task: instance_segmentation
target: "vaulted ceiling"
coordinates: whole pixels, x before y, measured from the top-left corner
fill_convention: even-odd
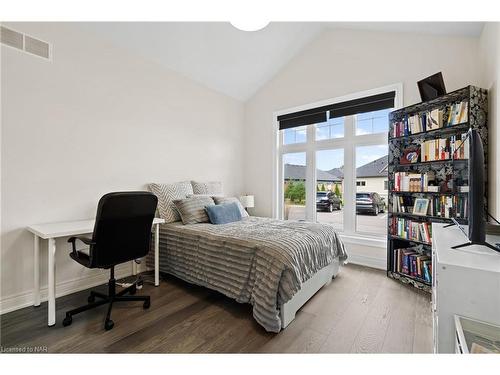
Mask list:
[[[335,28],[444,35],[478,37],[482,31],[483,23],[477,22],[442,22],[438,23],[420,22],[397,23],[377,22],[306,23],[302,22],[288,23],[272,23],[262,30],[253,32],[240,31],[228,23],[188,22],[170,22],[154,23],[128,22],[114,23],[78,23],[77,25],[87,31],[97,34],[108,41],[158,63],[212,89],[242,101],[246,100],[275,75],[303,48],[325,30]]]

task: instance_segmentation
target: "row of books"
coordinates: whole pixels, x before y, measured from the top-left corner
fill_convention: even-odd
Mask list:
[[[392,235],[405,239],[417,241],[426,243],[430,244],[432,241],[432,234],[431,227],[430,223],[417,221],[405,218],[392,217],[390,226]]]
[[[455,103],[447,107],[447,111],[446,112],[448,115],[446,120],[444,120],[444,113],[442,109],[438,108],[434,109],[435,110],[405,116],[402,120],[393,124],[392,129],[392,137],[400,137],[438,129],[443,127],[447,127],[467,122],[468,120],[468,102],[465,101],[460,103]]]
[[[454,217],[459,218],[467,218],[468,213],[467,210],[468,196],[438,196],[436,197],[424,198],[429,201],[427,212],[426,214],[430,216],[444,218],[450,218]],[[392,203],[392,213],[399,213],[422,214],[415,212],[415,197],[407,196],[394,196]]]
[[[426,281],[428,283],[432,283],[432,261],[430,256],[420,253],[413,248],[403,248],[401,249],[395,249],[393,255],[393,272],[395,272],[406,275]]]
[[[461,135],[454,135],[450,137],[435,139],[424,141],[421,145],[421,158],[420,160],[424,162],[454,159],[469,159],[469,151],[467,134],[463,134]]]
[[[433,185],[435,182],[435,173],[431,171],[423,173],[407,172],[394,172],[394,191],[401,192],[438,192],[439,186]]]

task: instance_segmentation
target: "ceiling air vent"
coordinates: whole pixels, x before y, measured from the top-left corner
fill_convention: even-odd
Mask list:
[[[24,34],[2,26],[0,27],[1,35],[1,43],[7,46],[15,48],[26,52],[33,55],[49,60],[51,59],[51,47],[49,43],[40,40]]]
[[[44,58],[49,59],[50,57],[50,47],[48,43],[31,37],[26,35],[25,36],[24,42],[25,40],[24,47],[25,51]]]
[[[11,47],[23,50],[23,34],[5,27],[1,26],[0,29],[0,39],[1,43]]]

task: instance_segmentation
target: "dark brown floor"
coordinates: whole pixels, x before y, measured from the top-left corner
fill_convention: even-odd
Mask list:
[[[0,344],[5,348],[29,346],[46,346],[49,352],[74,352],[91,353],[95,352],[214,353],[271,353],[287,353],[404,352],[431,352],[432,336],[430,302],[429,296],[385,277],[385,272],[348,264],[331,284],[321,289],[301,310],[294,321],[284,330],[278,334],[268,333],[253,320],[251,306],[239,304],[219,294],[200,287],[192,286],[170,277],[162,281],[158,288],[146,284],[140,294],[151,294],[152,302],[150,310],[142,310],[142,303],[127,303],[114,305],[112,316],[116,326],[110,331],[103,330],[103,321],[107,307],[101,307],[74,317],[72,326],[61,327],[65,311],[85,303],[89,291],[77,293],[57,299],[57,326],[46,327],[47,302],[38,308],[31,307],[12,312],[1,316],[1,327]],[[97,289],[105,291],[104,286]]]

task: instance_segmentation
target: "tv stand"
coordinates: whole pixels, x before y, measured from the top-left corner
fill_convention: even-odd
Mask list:
[[[490,244],[485,241],[470,241],[465,243],[457,245],[451,247],[452,249],[456,249],[465,247],[473,245],[476,245],[485,246],[497,252],[500,252],[500,246],[495,246]],[[443,228],[455,227],[456,226],[462,233],[465,237],[469,237],[464,229],[458,222],[455,218],[452,218],[452,223],[443,226]],[[491,216],[498,224],[498,221],[492,216],[487,212],[488,215]]]
[[[465,243],[458,245],[456,245],[451,247],[452,249],[456,249],[465,247],[473,245],[476,245],[485,246],[495,251],[500,252],[500,248],[497,247],[486,242],[471,242],[473,241]],[[443,228],[445,228],[451,225],[448,225]]]

